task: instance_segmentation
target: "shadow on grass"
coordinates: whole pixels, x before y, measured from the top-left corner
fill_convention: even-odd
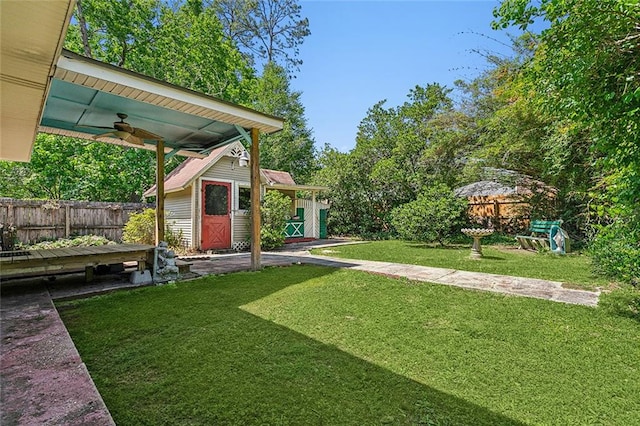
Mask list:
[[[480,261],[483,259],[499,261],[503,261],[507,260],[503,257],[500,257],[483,254],[482,258]]]
[[[423,243],[406,243],[407,246],[411,248],[418,249],[429,250],[427,249],[449,250],[462,251],[471,249],[471,244],[468,245],[460,244],[453,245],[453,244],[441,246],[439,245]],[[503,261],[507,258],[493,255],[489,255],[483,254],[483,259]]]
[[[332,273],[335,269],[319,266],[303,266],[204,278],[191,282],[126,292],[63,305],[61,315],[117,424],[334,424],[338,425],[391,424],[516,425],[521,423],[454,396],[414,381],[287,328],[245,312],[238,307],[292,286]]]
[[[441,245],[434,243],[405,242],[406,246],[413,248],[420,249],[434,249],[451,250],[455,250],[470,249],[472,244],[473,243],[466,244],[462,244],[456,243]]]

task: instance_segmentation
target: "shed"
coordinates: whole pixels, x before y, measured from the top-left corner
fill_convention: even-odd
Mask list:
[[[189,158],[167,175],[164,182],[165,208],[168,223],[172,230],[182,232],[183,244],[189,248],[201,250],[240,249],[248,246],[250,235],[250,168],[240,166],[240,158],[247,155],[243,144],[238,141],[213,149],[206,158]],[[298,185],[288,172],[260,169],[260,199],[267,190],[278,190],[291,198],[291,212],[285,232],[285,237],[290,239],[299,238],[317,239],[327,237],[322,230],[326,229],[326,215],[329,205],[316,200],[316,194],[329,188],[320,186]],[[309,191],[312,195],[311,199],[300,199],[295,196],[300,191]],[[148,197],[156,195],[156,187],[152,186],[143,196]]]
[[[512,232],[527,228],[532,210],[532,199],[536,199],[538,204],[544,202],[545,205],[556,199],[557,189],[533,178],[510,171],[501,170],[501,175],[497,179],[477,181],[454,190],[454,194],[468,199],[468,216],[473,222],[505,231]]]

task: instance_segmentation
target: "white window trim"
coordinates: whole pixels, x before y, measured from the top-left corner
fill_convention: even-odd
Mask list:
[[[240,209],[239,204],[239,192],[240,188],[246,188],[250,189],[252,187],[251,186],[250,182],[236,181],[235,180],[234,189],[234,198],[233,202],[234,212],[238,213],[239,214],[248,214],[249,210],[244,209]]]

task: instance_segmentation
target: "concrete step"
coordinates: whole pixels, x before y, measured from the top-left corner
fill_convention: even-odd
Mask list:
[[[179,274],[186,274],[191,272],[191,267],[193,263],[178,259],[176,259],[176,265],[178,268]]]

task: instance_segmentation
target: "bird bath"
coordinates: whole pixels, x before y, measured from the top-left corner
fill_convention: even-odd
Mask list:
[[[494,232],[492,229],[472,228],[464,228],[460,230],[466,235],[473,238],[473,245],[471,249],[471,253],[470,257],[473,259],[482,259],[482,252],[480,240],[482,237],[490,235]]]

